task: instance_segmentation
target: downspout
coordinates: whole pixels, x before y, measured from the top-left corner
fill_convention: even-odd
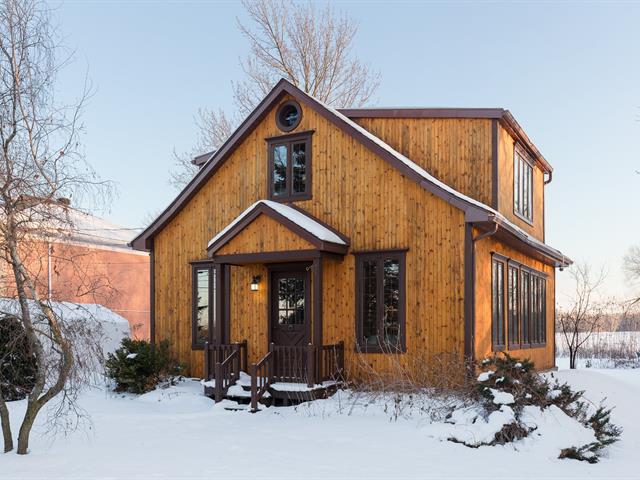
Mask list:
[[[552,180],[553,176],[553,172],[552,171],[548,171],[548,178],[544,180],[544,185],[545,185],[549,184]]]

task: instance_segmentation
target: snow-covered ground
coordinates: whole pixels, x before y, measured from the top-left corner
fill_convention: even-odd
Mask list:
[[[595,465],[557,458],[560,449],[581,432],[572,431],[563,414],[550,412],[542,417],[531,414],[531,420],[539,423],[538,430],[528,438],[508,446],[470,448],[442,440],[442,423],[432,424],[425,418],[391,420],[381,407],[359,404],[353,409],[353,400],[344,394],[298,407],[268,408],[256,414],[224,410],[224,403],[216,405],[202,394],[202,387],[198,381],[188,380],[176,386],[137,397],[95,390],[83,394],[82,404],[91,415],[92,423],[66,437],[50,437],[41,424],[34,433],[29,456],[0,455],[0,479],[63,478],[67,479],[266,478],[449,478],[560,478],[639,478],[640,425],[636,406],[640,393],[640,370],[589,369],[572,371],[562,369],[554,375],[578,388],[587,390],[587,398],[597,403],[603,398],[616,407],[612,418],[625,429],[621,441],[608,449],[608,457]],[[24,407],[23,402],[10,403],[15,430]]]

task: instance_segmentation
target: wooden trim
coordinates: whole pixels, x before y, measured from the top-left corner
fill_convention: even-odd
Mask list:
[[[283,202],[289,202],[307,200],[312,199],[312,135],[313,131],[304,132],[275,137],[271,137],[267,139],[267,146],[268,150],[267,161],[267,198],[274,201]],[[292,193],[293,183],[293,171],[292,148],[294,143],[305,143],[305,192]],[[286,164],[285,193],[281,195],[273,195],[273,187],[274,147],[282,145],[286,146],[287,152]]]
[[[315,258],[323,256],[323,252],[314,249],[312,250],[294,250],[286,251],[266,252],[239,254],[232,254],[213,256],[216,262],[234,265],[241,265],[259,263],[269,264],[276,263],[306,261],[311,261]]]
[[[313,245],[319,250],[341,254],[346,254],[348,250],[348,244],[344,245],[321,240],[317,237],[264,203],[259,203],[237,223],[223,235],[212,244],[207,247],[207,252],[210,257],[214,256],[216,251],[229,242],[260,215],[264,214],[270,217]],[[346,237],[327,225],[327,227],[341,239]],[[299,211],[306,214],[302,209],[296,208]]]
[[[219,278],[218,271],[218,267],[213,261],[207,263],[199,262],[191,262],[191,270],[192,268],[191,282],[191,350],[202,350],[207,341],[211,344],[219,343],[221,338],[216,331],[216,339],[214,343],[213,321],[214,309],[212,308],[214,288],[216,296],[215,302],[216,328],[220,325],[218,314],[219,315],[218,311],[220,306],[219,299],[220,293],[218,287]],[[200,270],[208,270],[208,340],[202,343],[196,342],[197,334],[196,324],[197,322],[197,272]],[[216,285],[213,284],[213,274],[216,278]]]
[[[406,353],[406,250],[379,250],[370,252],[356,254],[355,271],[356,314],[355,318],[356,340],[355,348],[358,353]],[[363,262],[369,259],[374,259],[378,262],[378,266],[388,258],[399,260],[399,298],[398,310],[399,332],[398,345],[363,345],[361,342],[363,334],[362,312],[363,282]],[[378,329],[378,335],[382,336],[384,331],[382,325],[383,321],[384,293],[384,276],[382,268],[377,268],[377,274],[376,282],[377,310],[376,321]]]
[[[475,358],[475,350],[474,345],[475,333],[475,245],[473,239],[473,225],[469,223],[465,223],[464,258],[464,356],[471,361]]]
[[[155,259],[154,250],[152,246],[150,253],[150,343],[155,345]],[[153,238],[151,241],[153,245]]]
[[[223,286],[224,294],[224,311],[223,315],[224,329],[224,342],[228,344],[231,342],[231,334],[230,336],[231,328],[230,322],[231,316],[231,266],[227,264],[221,264],[221,272],[223,273],[224,287]]]
[[[295,129],[300,123],[303,115],[303,111],[300,105],[297,101],[293,100],[288,100],[279,105],[275,112],[275,122],[279,129],[285,132],[289,132]],[[294,106],[298,111],[298,119],[293,125],[289,126],[283,124],[280,117],[282,110],[288,106]]]
[[[323,297],[322,299],[323,291],[323,264],[322,258],[313,258],[312,270],[313,276],[312,283],[313,293],[312,304],[313,314],[312,318],[313,326],[313,334],[312,341],[314,345],[322,347],[323,342]]]
[[[491,343],[493,352],[502,351],[506,348],[507,342],[507,303],[506,299],[507,289],[507,285],[506,276],[508,272],[508,260],[502,255],[492,253],[491,258],[492,265],[491,269]],[[495,313],[494,308],[494,293],[493,273],[494,263],[500,263],[502,266],[502,282],[501,286],[502,292],[502,317],[501,321],[502,325],[502,343],[496,343],[494,337],[493,333]]]
[[[309,344],[311,337],[311,311],[313,308],[310,289],[311,285],[311,276],[309,272],[309,263],[295,263],[291,264],[284,264],[268,266],[268,322],[269,326],[268,345],[274,341],[272,334],[275,318],[274,314],[276,307],[274,300],[275,293],[275,286],[273,280],[274,275],[299,274],[303,275],[305,280],[305,337],[304,346]]]
[[[265,137],[265,141],[268,143],[274,143],[294,141],[300,139],[311,137],[315,132],[313,128],[308,130],[280,135],[271,136],[269,137]]]
[[[497,211],[499,211],[499,164],[498,158],[499,152],[499,141],[498,120],[493,118],[491,125],[492,125],[491,139],[492,145],[492,207]]]

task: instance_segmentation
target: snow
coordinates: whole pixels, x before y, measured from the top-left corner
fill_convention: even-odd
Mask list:
[[[323,225],[297,210],[281,203],[268,200],[259,200],[250,206],[235,219],[211,239],[207,245],[210,246],[223,236],[259,205],[262,204],[267,206],[313,235],[320,240],[342,245],[347,245],[339,236]]]
[[[480,382],[484,382],[488,380],[495,372],[493,371],[486,371],[488,372],[483,372],[477,377],[477,381]]]
[[[292,407],[264,408],[254,415],[230,401],[216,403],[203,396],[201,381],[188,379],[174,386],[138,396],[118,394],[96,389],[82,393],[81,404],[91,416],[91,423],[67,436],[51,437],[40,418],[33,433],[30,455],[0,454],[0,476],[2,480],[46,478],[51,479],[120,479],[299,478],[420,478],[483,479],[515,476],[525,479],[585,479],[637,478],[640,424],[637,420],[637,399],[640,395],[640,370],[562,370],[549,374],[587,391],[586,396],[596,405],[606,396],[608,404],[615,407],[612,420],[625,428],[621,441],[607,449],[607,455],[596,465],[557,458],[560,448],[590,442],[592,433],[556,409],[550,408],[543,412],[534,407],[526,407],[522,415],[529,426],[537,428],[530,436],[513,444],[471,448],[446,440],[449,433],[475,441],[485,440],[511,418],[511,407],[504,405],[485,419],[474,409],[459,408],[447,422],[431,422],[428,416],[401,417],[394,421],[387,409],[394,403],[380,404],[342,392],[328,399]],[[15,432],[25,404],[21,401],[9,403]],[[310,461],[310,451],[317,461]]]
[[[136,358],[138,354],[136,353],[131,353],[126,356],[126,359],[134,359]]]
[[[490,390],[493,397],[493,403],[497,405],[509,405],[514,404],[515,400],[512,394],[510,393],[491,388]]]

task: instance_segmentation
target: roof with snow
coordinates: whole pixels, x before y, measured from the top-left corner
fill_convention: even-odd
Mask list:
[[[153,236],[167,224],[196,193],[205,182],[212,176],[243,140],[264,117],[272,104],[285,94],[289,94],[358,140],[368,148],[401,172],[405,176],[415,181],[425,189],[465,212],[465,221],[479,225],[493,224],[502,228],[511,238],[524,243],[558,266],[570,265],[571,260],[560,252],[534,238],[491,207],[468,196],[443,183],[414,162],[340,112],[299,89],[286,80],[282,79],[220,148],[212,153],[196,175],[167,208],[151,225],[132,241],[133,248],[141,250],[150,249]]]
[[[209,241],[207,251],[211,256],[244,229],[250,223],[262,214],[266,215],[288,228],[314,245],[318,250],[339,253],[346,253],[349,243],[349,239],[329,226],[316,219],[309,214],[295,207],[268,200],[258,200],[244,211]]]

